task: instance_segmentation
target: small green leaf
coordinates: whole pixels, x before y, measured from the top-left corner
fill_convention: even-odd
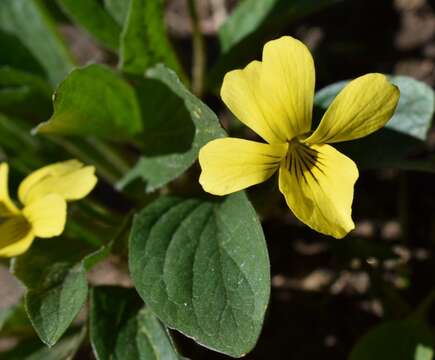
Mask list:
[[[118,23],[119,25],[123,26],[127,18],[129,6],[130,6],[130,0],[104,0],[104,4],[106,9],[110,14]]]
[[[79,312],[87,298],[87,283],[86,274],[83,264],[79,262],[90,250],[81,248],[78,243],[65,238],[57,238],[53,240],[39,240],[24,254],[14,259],[10,270],[28,289],[25,298],[26,311],[35,330],[43,342],[50,346],[54,345],[68,328]]]
[[[120,68],[125,72],[142,76],[147,69],[161,62],[176,71],[179,76],[184,77],[183,72],[173,49],[167,36],[164,22],[163,3],[161,0],[131,0],[127,20],[121,36],[121,53]]]
[[[37,0],[2,0],[0,3],[0,28],[9,35],[14,36],[29,50],[42,66],[52,85],[56,85],[65,78],[68,73],[72,70],[74,64],[68,51],[57,32],[54,22],[41,2]],[[15,66],[15,63],[10,65]]]
[[[133,281],[137,290],[147,305],[168,327],[177,329],[204,346],[235,357],[241,357],[254,347],[261,330],[270,292],[270,279],[268,255],[263,233],[254,210],[242,191],[217,202],[212,202],[193,199],[185,200],[173,197],[162,197],[143,210],[135,219],[130,237],[129,266]]]
[[[383,360],[387,359],[408,360],[433,360],[433,338],[431,330],[423,321],[414,317],[412,317],[405,320],[388,322],[382,324],[376,327],[364,336],[361,339],[355,346],[352,351],[349,360]]]
[[[271,13],[273,9],[280,0],[265,0],[261,1],[253,0],[242,0],[218,30],[218,35],[221,49],[224,53],[251,33],[255,32]]]
[[[131,171],[127,173],[119,184],[121,188],[137,178],[142,178],[146,183],[146,191],[152,191],[166,184],[179,176],[191,166],[198,156],[199,149],[209,141],[215,138],[225,136],[225,132],[220,126],[216,115],[202,102],[187,90],[177,77],[175,73],[162,65],[158,65],[147,71],[147,78],[138,89],[144,122],[144,133],[140,139],[143,143],[143,156]]]
[[[97,360],[132,360],[143,359],[156,360],[160,359],[175,360],[180,358],[174,349],[169,335],[161,324],[148,309],[141,310],[143,303],[134,290],[116,287],[97,287],[92,290],[90,317],[90,339]]]
[[[37,127],[36,132],[68,135],[99,136],[113,139],[130,136],[141,131],[142,123],[139,106],[134,91],[131,86],[110,69],[102,65],[91,65],[75,70],[62,82],[55,93],[54,102],[54,113],[50,119]]]
[[[64,279],[57,285],[48,288],[38,289],[32,289],[27,292],[25,296],[26,304],[26,309],[34,328],[43,342],[49,346],[54,345],[61,337],[76,317],[86,300],[88,289],[86,273],[83,267],[79,265],[69,270]]]
[[[143,359],[156,360],[164,359],[167,360],[180,360],[182,359],[175,350],[173,343],[167,330],[161,323],[152,313],[149,309],[142,309],[137,316],[137,341],[139,353]]]
[[[81,26],[102,45],[113,51],[117,52],[119,45],[119,37],[121,32],[121,28],[115,20],[106,10],[98,0],[57,0],[60,6],[67,15],[75,22]]]
[[[144,305],[134,290],[117,287],[98,287],[91,290],[91,297],[90,320],[90,339],[95,355],[98,360],[113,359],[117,359],[117,349],[121,346],[119,342],[120,333],[127,326],[128,322],[135,318],[138,311]],[[133,349],[124,355],[131,353],[130,359],[138,359],[137,352],[134,339],[129,339],[126,345],[130,344]]]

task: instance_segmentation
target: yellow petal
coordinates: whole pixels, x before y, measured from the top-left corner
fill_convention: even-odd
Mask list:
[[[27,205],[23,210],[23,214],[32,226],[33,233],[38,237],[45,238],[59,236],[64,230],[66,219],[66,202],[59,194],[48,194]]]
[[[261,97],[262,95],[259,82],[260,82],[261,70],[262,64],[258,61],[253,61],[241,70],[235,70],[227,73],[224,78],[221,90],[221,95],[222,99],[227,106],[239,120],[249,127],[269,143],[283,143],[286,139],[279,126],[274,122],[277,120],[275,116],[264,116],[263,110],[260,106]],[[270,111],[266,113],[269,115]]]
[[[351,217],[351,209],[353,198],[354,185],[358,177],[358,171],[354,162],[329,145],[314,145],[310,147],[298,144],[294,149],[290,148],[289,155],[281,166],[279,176],[279,190],[284,194],[287,204],[297,218],[318,232],[338,238],[342,238],[355,227]]]
[[[88,195],[91,190],[96,186],[97,179],[95,175],[95,168],[92,166],[85,166],[80,162],[76,160],[71,160],[46,166],[30,174],[20,185],[18,191],[19,200],[24,204],[28,204],[50,193],[55,193],[61,196],[67,201],[80,199]]]
[[[18,213],[18,210],[14,204],[11,200],[9,194],[8,185],[8,181],[9,167],[7,163],[1,163],[0,166],[0,217],[7,217]]]
[[[309,144],[314,144],[331,143],[355,139],[363,137],[379,129],[384,126],[394,113],[400,96],[399,89],[388,81],[387,77],[381,74],[374,73],[362,76],[350,82],[337,96],[327,110],[317,129],[306,141]]]
[[[34,235],[28,222],[24,217],[20,216],[15,216],[8,219],[0,225],[0,257],[11,257],[19,255],[25,252],[30,246],[34,239]]]
[[[199,153],[199,161],[202,171],[199,181],[206,192],[217,195],[224,195],[235,192],[266,180],[271,177],[278,168],[280,162],[285,155],[287,148],[287,144],[276,144],[272,145],[234,138],[225,138],[211,141],[202,148]]]
[[[310,52],[304,44],[298,40],[288,36],[285,36],[278,39],[270,41],[265,45],[263,50],[261,79],[260,83],[261,89],[261,105],[263,109],[265,117],[273,118],[278,130],[280,134],[284,134],[286,140],[290,140],[294,137],[310,131],[312,115],[315,81],[315,72],[313,59]]]

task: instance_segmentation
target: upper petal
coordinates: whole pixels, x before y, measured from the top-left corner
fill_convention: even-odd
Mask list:
[[[354,185],[358,177],[358,171],[354,162],[329,145],[314,145],[310,147],[301,145],[286,162],[281,166],[279,174],[279,188],[285,197],[287,204],[297,218],[318,232],[338,238],[342,238],[355,227],[351,217],[351,208],[353,199]]]
[[[313,144],[331,143],[361,138],[379,129],[384,126],[394,113],[400,96],[399,89],[394,85],[390,83],[385,75],[375,73],[371,73],[360,77],[350,82],[337,96],[331,104],[324,115],[318,127],[310,137],[306,139],[306,143]]]
[[[245,140],[233,138],[223,138],[214,140],[205,145],[199,152],[199,162],[202,170],[199,181],[205,191],[217,195],[224,195],[238,191],[267,180],[278,168],[280,162],[285,155],[287,150],[287,144],[275,144],[271,145]]]
[[[19,200],[24,204],[28,204],[50,193],[55,193],[61,196],[66,200],[77,200],[86,196],[95,187],[97,180],[95,173],[95,168],[92,166],[85,166],[77,160],[71,160],[46,166],[34,172],[24,179],[20,185],[18,191]]]
[[[36,237],[48,238],[60,235],[64,229],[66,221],[66,202],[60,195],[52,193],[44,196],[26,206],[23,210],[23,214],[32,227],[32,230]]]
[[[19,216],[10,217],[4,222],[0,224],[0,257],[11,257],[19,255],[25,252],[30,246],[33,241],[34,237],[31,227],[28,221],[23,217],[23,216],[17,215]]]
[[[228,72],[224,78],[221,90],[221,96],[223,101],[238,119],[269,143],[282,143],[286,140],[284,134],[280,131],[280,127],[276,123],[276,116],[269,116],[269,111],[265,114],[260,104],[261,97],[260,84],[260,80],[262,64],[258,61],[253,61],[243,69],[235,70]]]
[[[10,198],[9,194],[8,185],[8,181],[9,167],[7,163],[1,163],[0,166],[0,217],[7,217],[18,213],[18,210]]]
[[[265,117],[269,117],[273,118],[280,133],[284,134],[286,140],[290,140],[294,137],[310,131],[311,126],[315,81],[315,71],[313,59],[310,52],[304,44],[298,40],[288,36],[285,36],[278,39],[270,41],[264,46],[262,59],[261,88],[261,103]]]

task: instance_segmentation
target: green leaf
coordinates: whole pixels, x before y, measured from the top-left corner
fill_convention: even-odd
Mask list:
[[[119,25],[123,26],[127,18],[129,6],[130,6],[130,0],[104,0],[104,4],[107,10],[113,18],[117,21]]]
[[[2,0],[0,3],[0,29],[11,36],[15,36],[29,50],[42,66],[52,85],[57,85],[73,68],[74,64],[68,51],[56,30],[56,26],[41,2],[37,0]]]
[[[430,127],[434,111],[434,92],[427,85],[408,77],[401,76],[397,77],[391,77],[391,81],[399,87],[401,94],[398,106],[394,115],[384,128],[362,139],[337,144],[337,148],[354,160],[363,168],[373,168],[392,167],[406,170],[435,171],[435,158],[428,156],[424,142],[429,127]],[[315,105],[325,110],[342,88],[346,85],[347,81],[342,81],[320,90],[315,97]]]
[[[38,76],[8,67],[0,67],[0,111],[8,115],[17,116],[21,116],[34,119],[35,118],[40,120],[45,119],[50,115],[51,109],[51,96],[52,90],[51,86]]]
[[[204,346],[235,357],[243,356],[254,347],[261,329],[270,294],[270,283],[269,262],[265,240],[254,210],[242,191],[217,202],[205,201],[193,199],[184,200],[176,197],[162,197],[147,207],[136,216],[130,236],[129,263],[130,272],[136,288],[147,305],[168,327],[177,329]]]
[[[162,325],[149,310],[139,310],[144,306],[142,301],[134,290],[117,287],[97,287],[92,290],[90,317],[90,339],[97,360],[130,360],[145,359],[149,360],[168,359],[179,359],[168,333]]]
[[[158,65],[146,72],[147,78],[138,88],[144,122],[144,132],[141,136],[144,145],[142,157],[131,171],[127,173],[119,184],[121,188],[138,178],[142,178],[146,183],[146,191],[152,191],[166,184],[179,176],[191,166],[196,159],[200,148],[214,138],[225,136],[225,132],[220,126],[216,115],[202,102],[187,90],[177,77],[175,73],[162,65]]]
[[[274,8],[280,0],[265,0],[261,1],[251,0],[245,0],[240,2],[231,14],[221,26],[218,32],[218,36],[222,52],[227,52],[232,47],[250,34],[256,31],[259,26],[263,23],[272,12]]]
[[[83,265],[80,261],[90,250],[81,248],[77,243],[65,238],[58,238],[47,240],[39,240],[23,255],[14,259],[11,269],[12,273],[28,288],[25,298],[26,309],[32,325],[43,342],[50,346],[54,345],[68,328],[81,309],[87,297],[87,284],[86,273]]]
[[[383,360],[387,359],[408,360],[433,360],[433,338],[431,330],[423,321],[414,317],[404,320],[387,322],[376,327],[364,336],[361,339],[355,346],[352,351],[349,360]]]
[[[163,3],[161,0],[130,0],[130,6],[126,23],[121,35],[121,51],[120,68],[125,72],[142,76],[147,69],[161,62],[164,63],[178,73],[182,78],[184,75],[175,53],[167,36],[164,22]]]
[[[290,1],[286,0],[244,0],[239,2],[237,6],[219,29],[218,34],[222,54],[212,69],[209,80],[209,86],[214,88],[220,84],[225,73],[229,70],[245,66],[247,62],[251,61],[256,54],[260,53],[262,47],[266,41],[270,40],[271,34],[275,34],[287,28],[291,22],[295,21],[311,13],[338,2],[339,0],[294,0]]]
[[[398,106],[394,115],[385,126],[388,128],[394,130],[421,140],[426,140],[428,129],[430,128],[435,108],[435,93],[429,86],[422,82],[406,76],[391,76],[390,79],[392,83],[399,87],[400,91],[400,98]],[[326,87],[317,92],[315,98],[315,104],[321,108],[326,109],[336,96],[344,87],[349,81],[342,81]]]
[[[102,45],[113,51],[117,52],[119,45],[119,37],[121,32],[121,28],[115,20],[106,10],[98,0],[57,0],[57,1],[64,12],[75,22],[82,27]]]
[[[142,123],[139,106],[133,88],[108,67],[94,64],[83,68],[74,70],[60,85],[56,91],[54,99],[54,112],[51,118],[37,127],[37,132],[70,135],[97,136],[111,139],[130,136],[141,131]]]
[[[48,288],[29,290],[26,294],[26,309],[34,328],[43,342],[49,346],[54,345],[61,337],[76,317],[86,301],[88,289],[86,273],[83,267],[79,265],[69,270],[67,274],[59,284]]]
[[[41,289],[53,287],[59,284],[68,274],[69,270],[77,264],[87,255],[91,252],[89,249],[83,248],[81,243],[65,237],[56,237],[58,238],[48,240],[44,239],[39,239],[33,243],[31,248],[27,252],[20,256],[13,259],[11,263],[11,272],[29,289]]]

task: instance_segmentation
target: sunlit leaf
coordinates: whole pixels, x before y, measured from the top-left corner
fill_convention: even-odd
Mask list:
[[[38,126],[37,132],[70,135],[98,136],[113,139],[131,136],[141,131],[142,125],[140,110],[133,88],[113,71],[107,67],[94,64],[74,71],[63,81],[55,92],[54,103],[54,112],[51,118]]]

